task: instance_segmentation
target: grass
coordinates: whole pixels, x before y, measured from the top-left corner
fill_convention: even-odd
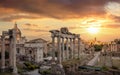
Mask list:
[[[78,59],[71,59],[73,60],[69,60],[62,63],[63,65],[63,66],[67,67],[73,65],[81,63],[80,62],[80,60]]]

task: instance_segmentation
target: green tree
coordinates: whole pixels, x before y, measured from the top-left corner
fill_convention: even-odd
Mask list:
[[[96,44],[94,45],[95,51],[101,51],[103,46],[104,45],[100,45]]]

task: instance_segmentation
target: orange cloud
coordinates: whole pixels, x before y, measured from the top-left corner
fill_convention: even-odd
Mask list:
[[[77,18],[81,18],[87,16],[105,16],[106,14],[106,10],[105,12],[104,7],[108,2],[112,1],[116,2],[120,2],[119,0],[91,0],[93,1],[89,0],[49,0],[51,1],[47,0],[35,0],[37,1],[31,0],[22,0],[24,1],[18,0],[0,0],[0,8],[4,8],[5,9],[1,11],[5,12],[3,11],[11,9],[15,11],[14,12],[8,11],[10,12],[10,17],[5,17],[0,19],[1,20],[5,20],[10,21],[10,19],[27,18],[41,18],[45,17],[61,19]],[[27,14],[29,15],[18,15],[19,13]],[[16,13],[15,14],[17,15],[11,15],[12,14]]]

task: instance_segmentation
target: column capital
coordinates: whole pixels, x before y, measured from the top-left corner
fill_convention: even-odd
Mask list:
[[[53,33],[51,33],[51,37],[54,38],[55,38],[55,34]]]
[[[7,31],[3,31],[2,34],[4,36],[8,35],[8,32]]]

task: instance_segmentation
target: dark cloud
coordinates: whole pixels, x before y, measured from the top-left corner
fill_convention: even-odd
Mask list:
[[[38,25],[34,24],[27,23],[23,25],[30,27],[32,26],[33,27],[38,27]]]
[[[30,19],[34,19],[39,18],[41,17],[32,16],[28,15],[30,16],[24,15],[19,15],[15,14],[17,15],[9,15],[0,17],[0,21],[9,21],[18,20],[23,18]]]
[[[3,8],[8,9],[12,9],[17,13],[19,12],[31,14],[37,14],[37,17],[41,17],[42,16],[47,17],[60,19],[63,18],[79,18],[85,16],[92,16],[90,15],[94,16],[95,15],[104,16],[105,12],[104,10],[104,6],[107,2],[112,1],[120,1],[118,0],[0,0],[0,7]],[[20,18],[23,16],[19,17],[15,16],[15,17]],[[4,18],[3,19],[4,21]]]
[[[48,29],[41,27],[43,28],[39,27],[39,25],[27,23],[23,25],[23,30],[28,31],[41,32],[49,32],[49,30],[46,30]],[[41,26],[41,25],[40,24],[40,26]]]

